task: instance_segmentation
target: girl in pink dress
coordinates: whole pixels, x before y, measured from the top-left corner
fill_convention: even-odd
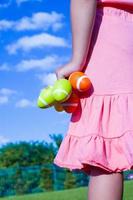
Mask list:
[[[58,152],[53,162],[58,166],[67,168],[71,170],[77,169],[81,170],[90,176],[88,195],[89,200],[121,200],[123,195],[123,171],[133,169],[133,0],[71,0],[71,7],[72,41],[72,56],[69,63],[56,69],[56,74],[58,79],[63,78],[67,78],[73,71],[83,71],[90,78],[92,85],[91,89],[83,95],[81,94],[80,104],[76,110],[72,115],[67,133],[61,144]]]

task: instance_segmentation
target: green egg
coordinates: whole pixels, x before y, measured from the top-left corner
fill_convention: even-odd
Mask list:
[[[47,108],[53,105],[55,101],[55,100],[52,94],[53,90],[53,86],[49,86],[47,87],[41,91],[41,92],[38,99],[37,103],[38,107],[43,108]]]
[[[66,79],[60,79],[56,81],[53,87],[53,96],[56,101],[62,102],[68,99],[72,91],[72,87],[70,81]]]

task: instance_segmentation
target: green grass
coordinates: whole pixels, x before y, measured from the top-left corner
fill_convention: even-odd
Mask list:
[[[133,200],[133,180],[131,181],[132,180],[128,181],[124,181],[124,187],[125,185],[124,192],[124,196],[123,200]]]
[[[5,198],[0,198],[0,200],[87,200],[87,187],[78,187],[80,188],[65,190],[60,191],[48,192],[42,193],[29,195],[17,196],[18,197],[14,196]],[[124,196],[123,200],[133,200],[133,181],[124,181]]]
[[[77,200],[86,199],[87,192],[87,188],[81,187],[80,188],[65,190],[50,192],[40,193],[38,194],[28,195],[16,197],[12,196],[14,197],[3,198],[0,198],[0,200],[2,199],[3,200]]]

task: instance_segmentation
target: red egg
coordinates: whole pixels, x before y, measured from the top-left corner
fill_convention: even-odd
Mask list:
[[[61,104],[63,108],[67,113],[71,113],[75,112],[79,104],[80,99],[79,99],[78,95],[76,95],[73,91],[72,93],[68,100],[62,103]]]

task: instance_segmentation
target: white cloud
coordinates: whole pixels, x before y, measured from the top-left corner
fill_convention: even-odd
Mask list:
[[[1,135],[0,136],[0,145],[3,145],[9,142],[9,138],[8,140],[5,136]]]
[[[55,32],[61,29],[64,25],[63,23],[57,23],[59,22],[55,23],[54,22],[52,29],[53,27],[53,31],[55,31]]]
[[[0,20],[0,30],[4,30],[9,29],[13,27],[14,23],[13,21],[9,21],[4,19],[5,20]]]
[[[24,17],[20,20],[17,22],[16,23],[15,28],[17,31],[28,30],[39,30],[39,29],[43,30],[47,30],[51,27],[53,30],[57,30],[61,28],[62,28],[63,24],[62,22],[61,22],[64,16],[63,15],[56,12],[47,13],[45,12],[39,12],[34,14],[33,13],[32,17]]]
[[[19,49],[23,51],[29,51],[36,48],[53,47],[69,47],[68,43],[67,42],[64,38],[59,37],[49,34],[45,33],[41,33],[36,35],[23,37],[18,40],[15,42],[6,46],[6,48],[9,54],[13,54],[17,53],[17,52]]]
[[[41,59],[37,59],[23,60],[19,63],[16,66],[16,70],[20,72],[22,72],[32,70],[40,70],[49,72],[50,71],[54,70],[57,66],[61,65],[61,63],[62,63],[67,59],[64,57],[60,57],[56,55],[52,55]]]
[[[7,7],[11,4],[11,0],[1,0],[0,3],[0,9],[1,7],[4,8],[5,7],[6,8]]]
[[[6,96],[0,96],[0,105],[7,104],[9,100],[10,99]]]
[[[0,71],[10,71],[10,69],[7,63],[5,63],[0,66]]]
[[[28,60],[24,59],[20,61],[20,62],[15,65],[14,66],[14,70],[18,72],[24,72],[32,70],[41,71],[42,71],[46,73],[52,72],[55,71],[56,68],[62,65],[67,62],[69,58],[68,57],[58,56],[60,55],[56,55],[52,54],[54,55],[50,55],[43,58],[37,59],[30,59]],[[11,68],[8,63],[5,63],[0,66],[0,71],[10,71],[11,69]],[[43,77],[47,74],[40,74],[42,75],[37,75],[37,76],[40,80],[44,78]],[[0,91],[1,93],[1,88]],[[15,90],[14,93],[16,92]]]
[[[22,3],[30,1],[35,2],[42,2],[44,0],[16,0],[16,3],[19,5]]]
[[[57,79],[56,74],[54,73],[49,73],[47,74],[42,74],[38,75],[38,78],[42,81],[43,85],[53,85],[54,83]]]
[[[6,88],[2,88],[1,90],[0,88],[0,95],[2,95],[9,96],[16,93],[16,91],[11,89]]]
[[[29,1],[30,0],[16,0],[16,3],[19,5],[22,3]]]
[[[14,1],[15,1],[18,6],[22,5],[21,4],[29,1],[30,2],[43,2],[43,0],[4,0],[0,0],[0,7],[3,7],[1,8],[6,7],[7,7]]]
[[[9,101],[9,99],[12,95],[18,93],[15,91],[7,88],[4,88],[0,89],[0,105],[7,104]]]
[[[36,105],[37,104],[33,101],[31,101],[27,99],[22,99],[16,103],[16,107],[23,108],[31,107],[35,107]]]
[[[4,19],[0,20],[0,30],[5,30],[10,29],[18,31],[33,30],[42,30],[46,31],[50,28],[52,28],[53,31],[57,31],[63,27],[64,23],[62,21],[64,17],[64,15],[63,14],[52,11],[51,13],[45,12],[41,12],[35,13],[30,17],[25,16],[22,18],[16,21],[13,21]]]

